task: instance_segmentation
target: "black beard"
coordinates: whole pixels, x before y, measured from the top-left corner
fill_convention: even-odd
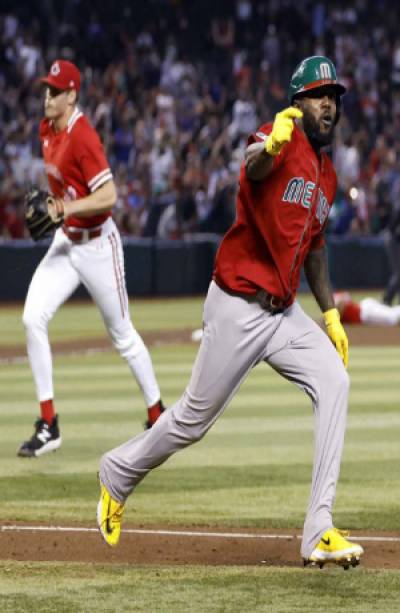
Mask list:
[[[334,134],[335,124],[333,123],[330,131],[326,133],[321,133],[320,128],[318,123],[313,116],[309,113],[303,111],[303,127],[306,134],[312,145],[316,145],[318,148],[326,146],[331,144],[333,140]]]

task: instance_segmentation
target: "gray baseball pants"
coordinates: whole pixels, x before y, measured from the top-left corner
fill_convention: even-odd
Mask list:
[[[173,453],[201,439],[223,412],[228,403],[252,368],[262,361],[266,362],[283,376],[304,390],[311,398],[315,420],[315,446],[311,493],[304,526],[301,552],[303,557],[308,558],[325,531],[332,527],[332,510],[339,473],[346,424],[349,384],[349,378],[341,360],[330,340],[314,321],[295,303],[282,313],[273,315],[262,308],[258,302],[226,293],[212,281],[204,306],[204,333],[189,384],[180,400],[164,413],[152,428],[105,454],[101,459],[100,478],[112,496],[123,503],[149,471],[163,463]]]

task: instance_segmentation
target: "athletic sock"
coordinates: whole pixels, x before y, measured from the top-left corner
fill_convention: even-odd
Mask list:
[[[47,399],[49,400],[41,401],[40,404],[41,418],[46,421],[50,426],[55,416],[55,412],[53,404],[53,399]]]
[[[157,403],[148,408],[148,421],[150,425],[154,425],[154,424],[160,416],[163,411],[162,403],[161,402],[161,398]]]

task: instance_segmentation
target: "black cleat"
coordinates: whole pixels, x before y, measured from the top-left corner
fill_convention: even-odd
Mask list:
[[[36,457],[57,449],[61,446],[62,440],[58,426],[58,416],[56,415],[53,419],[51,425],[41,418],[37,419],[35,423],[35,431],[30,440],[23,442],[17,452],[18,457]]]

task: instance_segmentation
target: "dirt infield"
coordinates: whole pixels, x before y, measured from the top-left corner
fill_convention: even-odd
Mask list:
[[[400,346],[400,327],[364,326],[355,325],[351,326],[345,326],[349,339],[350,346]],[[98,338],[88,338],[68,340],[51,344],[54,355],[64,355],[74,353],[80,353],[98,351],[106,351],[112,349],[111,341],[105,336]],[[192,329],[180,329],[176,330],[162,330],[141,333],[146,344],[151,347],[156,345],[180,343],[192,343],[191,339]],[[14,345],[0,346],[0,361],[11,361],[26,358],[26,349],[23,344]]]
[[[299,550],[300,542],[298,531],[241,530],[239,533],[230,529],[212,528],[188,528],[154,526],[150,528],[126,528],[121,537],[120,545],[115,549],[108,548],[95,528],[69,527],[55,527],[21,524],[0,524],[0,559],[24,561],[53,561],[145,565],[233,565],[302,566]],[[400,534],[383,533],[352,533],[355,540],[359,537],[365,551],[363,566],[378,569],[400,569]]]

